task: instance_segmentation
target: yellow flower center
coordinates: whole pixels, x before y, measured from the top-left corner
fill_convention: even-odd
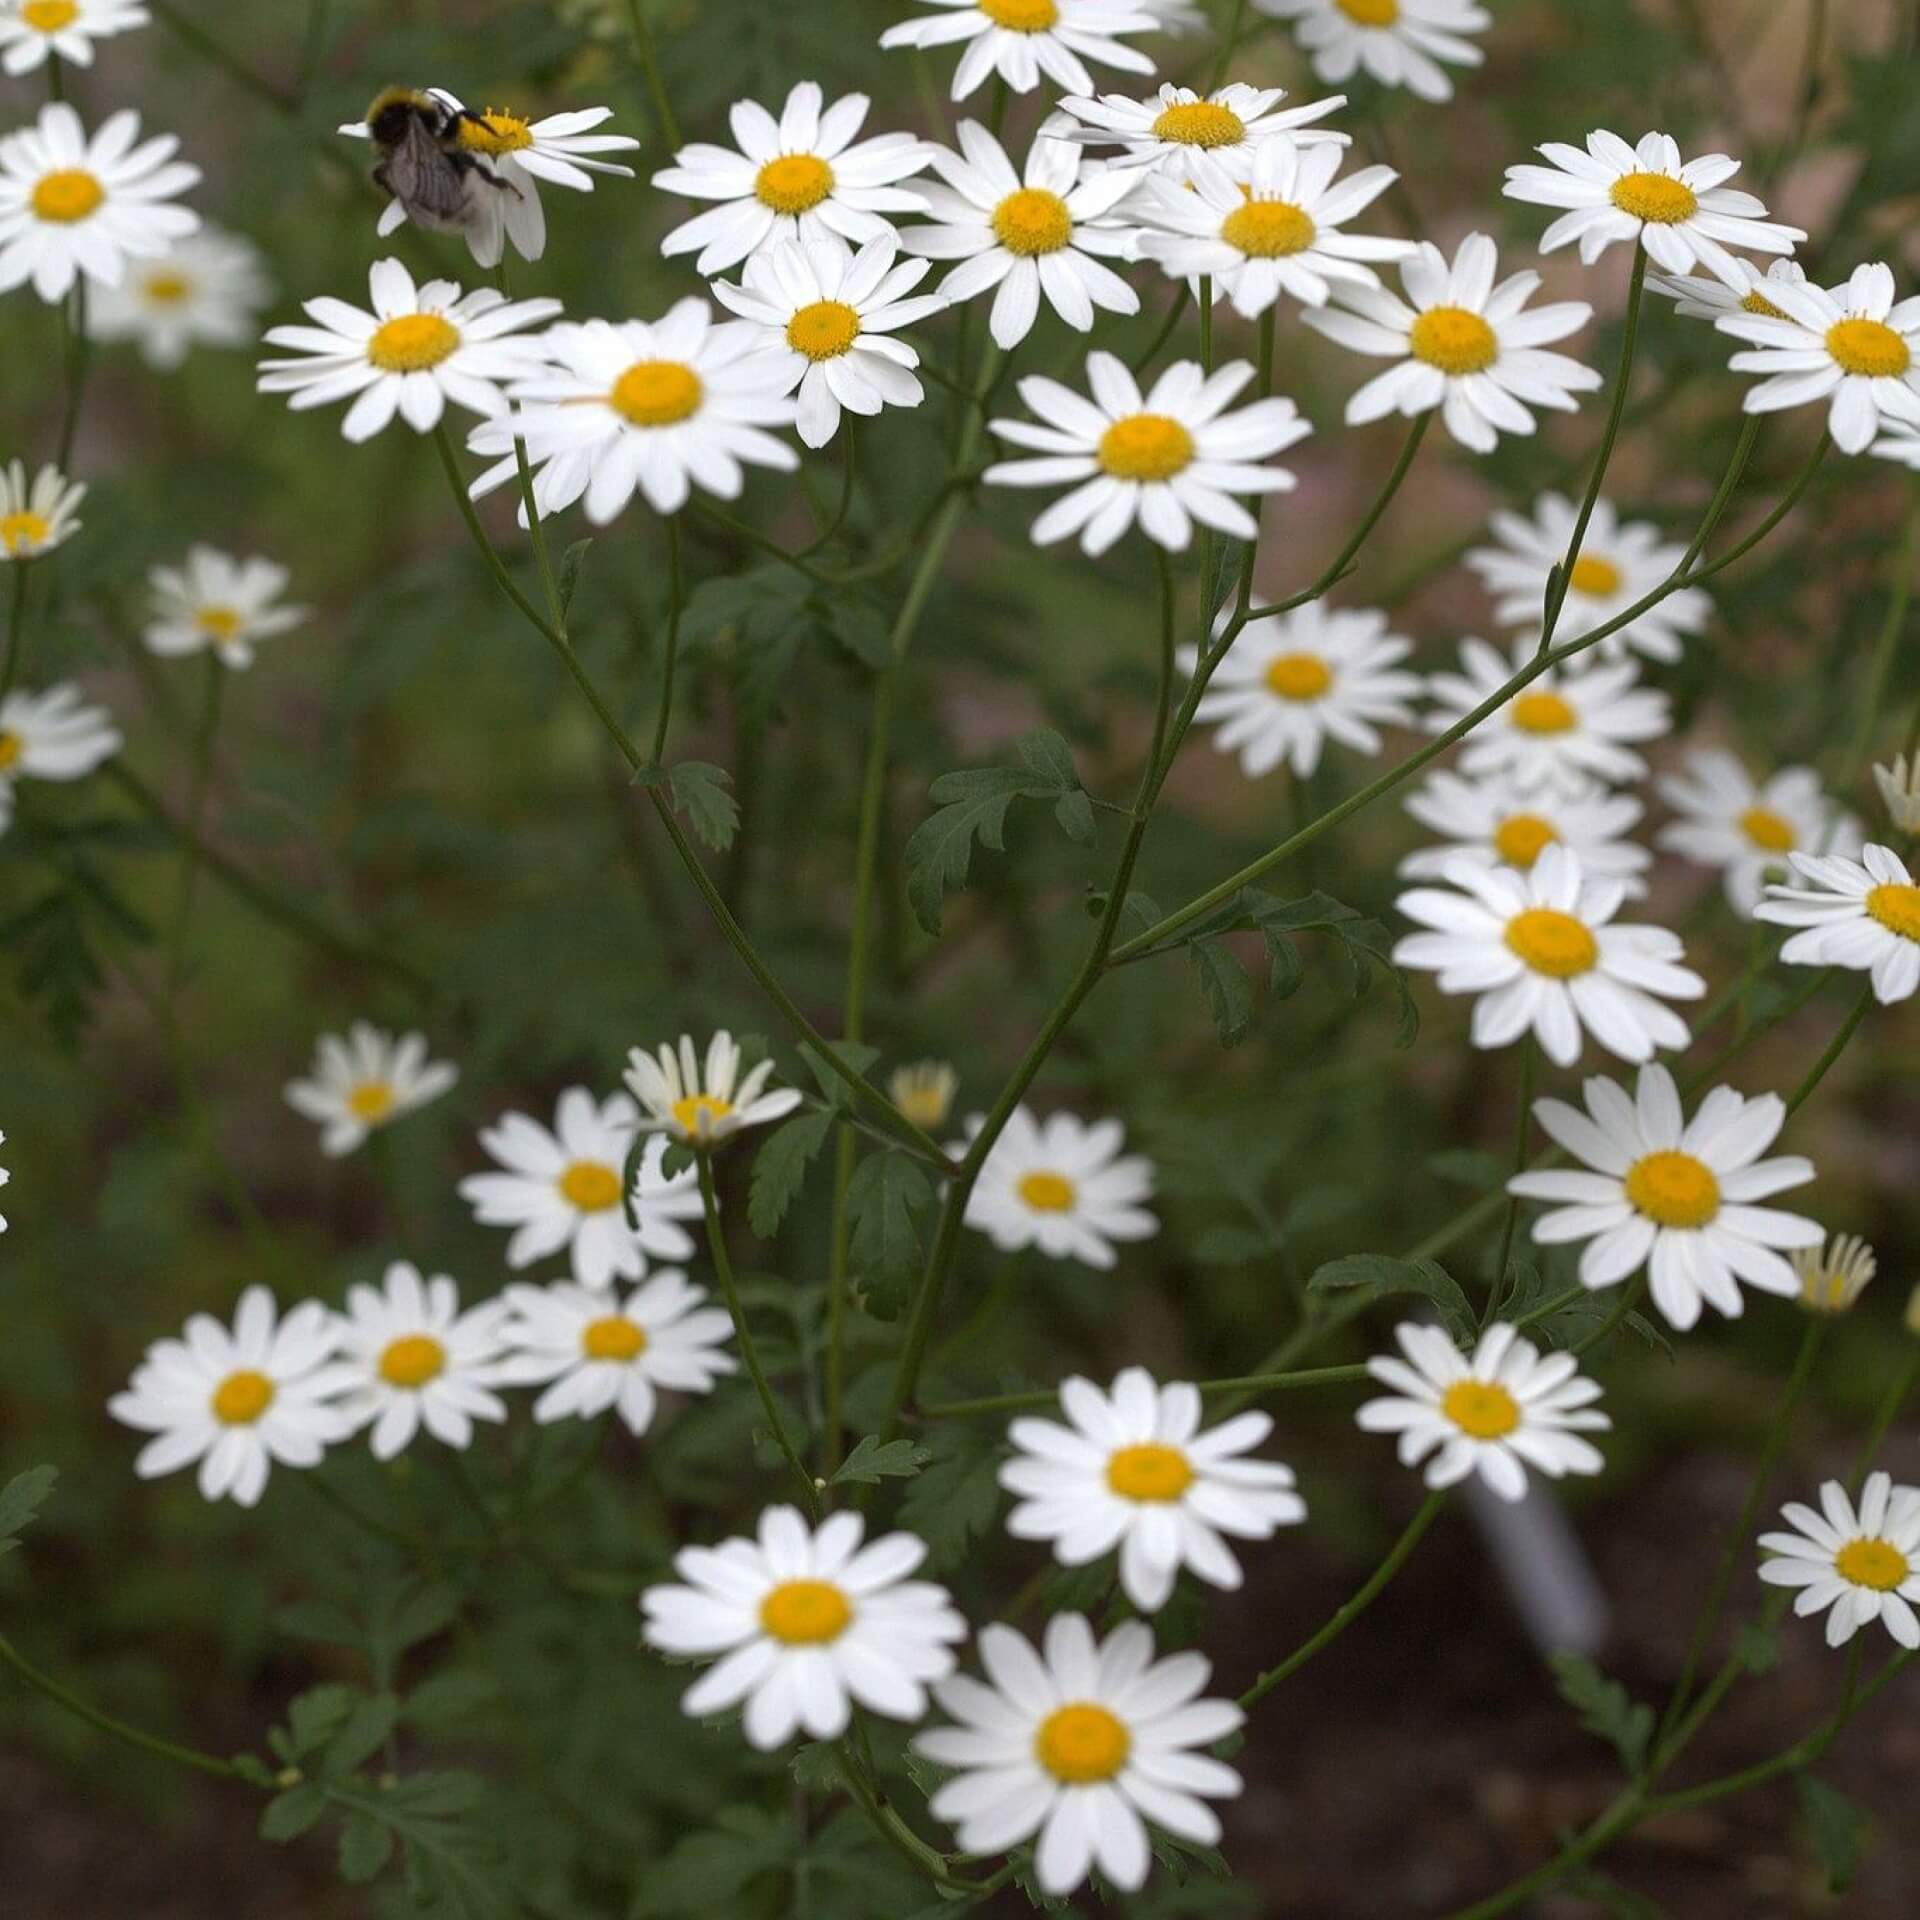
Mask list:
[[[1409,347],[1414,356],[1455,378],[1480,372],[1496,362],[1499,352],[1498,338],[1483,317],[1464,308],[1439,305],[1417,316],[1409,332]]]
[[[812,361],[818,362],[845,354],[862,332],[860,317],[854,308],[838,300],[819,300],[799,309],[788,323],[786,334],[789,345]]]
[[[196,623],[201,630],[216,640],[231,640],[238,634],[243,624],[243,617],[237,610],[220,604],[201,608],[196,615]]]
[[[251,1425],[262,1416],[274,1400],[276,1389],[271,1379],[255,1369],[240,1369],[228,1375],[211,1396],[211,1407],[216,1419],[228,1426]]]
[[[1559,841],[1560,835],[1550,822],[1535,814],[1517,814],[1502,821],[1493,834],[1493,847],[1505,863],[1522,871],[1530,869],[1544,848]]]
[[[185,275],[170,270],[153,272],[144,280],[142,289],[148,301],[162,305],[177,304],[187,299],[193,290],[192,283]]]
[[[1109,1458],[1106,1475],[1109,1488],[1122,1498],[1145,1503],[1164,1503],[1178,1500],[1195,1479],[1193,1470],[1185,1454],[1176,1447],[1155,1443],[1144,1443],[1117,1449]]]
[[[943,1075],[929,1074],[911,1079],[897,1077],[892,1087],[897,1111],[924,1131],[938,1127],[946,1121],[952,1103],[953,1083]]]
[[[1911,1572],[1910,1563],[1900,1550],[1884,1539],[1862,1537],[1849,1542],[1835,1556],[1834,1565],[1837,1573],[1852,1584],[1881,1592],[1892,1591],[1903,1584]]]
[[[70,25],[79,17],[78,0],[27,0],[19,12],[24,23],[35,30],[48,34],[53,34]]]
[[[1572,914],[1553,909],[1536,907],[1524,910],[1509,921],[1504,932],[1507,946],[1532,970],[1556,979],[1570,979],[1593,969],[1598,957],[1597,943],[1587,926]]]
[[[1191,463],[1196,452],[1192,435],[1179,421],[1164,415],[1141,413],[1121,418],[1106,429],[1099,442],[1097,457],[1102,468],[1112,477],[1139,482],[1162,482],[1179,473]]]
[[[1385,28],[1394,25],[1399,16],[1398,0],[1334,0],[1338,9],[1358,25],[1371,28]]]
[[[1552,691],[1531,691],[1516,697],[1510,709],[1511,722],[1522,731],[1534,734],[1557,734],[1573,730],[1578,724],[1577,712],[1564,697]]]
[[[533,144],[533,136],[528,122],[506,110],[489,107],[482,114],[466,116],[458,124],[457,137],[460,147],[492,156],[498,156],[523,150]]]
[[[1316,238],[1315,222],[1302,208],[1282,200],[1251,200],[1228,214],[1221,225],[1221,238],[1251,258],[1277,258],[1296,254],[1311,246]]]
[[[1310,652],[1290,652],[1275,656],[1265,668],[1264,679],[1267,688],[1281,699],[1296,702],[1312,701],[1324,694],[1332,684],[1333,672],[1321,657]]]
[[[385,1082],[371,1081],[354,1086],[347,1095],[346,1106],[353,1115],[364,1122],[375,1123],[388,1117],[395,1107],[395,1094],[391,1085]]]
[[[714,1123],[725,1119],[735,1111],[731,1103],[704,1093],[686,1095],[674,1102],[670,1113],[680,1128],[692,1137],[703,1137],[712,1131]]]
[[[1160,113],[1152,124],[1151,132],[1158,140],[1210,149],[1237,144],[1245,137],[1246,129],[1242,118],[1226,106],[1214,102],[1198,101],[1169,106]]]
[[[28,511],[22,511],[0,517],[0,542],[9,554],[17,553],[24,547],[36,547],[45,542],[51,532],[50,522],[44,516]]]
[[[83,169],[59,169],[47,173],[35,185],[31,202],[34,213],[42,221],[60,224],[72,224],[85,220],[101,206],[106,192],[94,175]]]
[[[1865,906],[1871,917],[1897,935],[1920,943],[1920,886],[1890,883],[1874,886],[1865,897]]]
[[[15,765],[21,758],[23,751],[23,744],[16,733],[9,730],[0,732],[0,773],[4,773]]]
[[[652,360],[635,363],[620,375],[609,395],[610,405],[635,426],[653,428],[674,425],[695,413],[703,398],[703,386],[697,374],[683,362]]]
[[[1784,852],[1792,850],[1798,842],[1792,824],[1778,813],[1763,807],[1752,807],[1740,814],[1739,826],[1753,845],[1767,851]]]
[[[1034,1744],[1035,1756],[1044,1769],[1057,1780],[1072,1785],[1094,1784],[1112,1779],[1124,1767],[1131,1749],[1131,1737],[1125,1725],[1106,1708],[1089,1702],[1068,1704],[1054,1711],[1039,1725]]]
[[[1880,321],[1863,318],[1847,318],[1832,325],[1825,335],[1825,344],[1834,361],[1848,374],[1872,378],[1896,378],[1908,372],[1912,357],[1907,342],[1889,326]]]
[[[407,373],[427,370],[447,359],[460,345],[461,337],[457,328],[439,314],[418,313],[399,315],[383,323],[369,339],[366,350],[369,363],[388,373]]]
[[[570,1205],[583,1212],[608,1211],[619,1203],[621,1196],[621,1180],[618,1172],[604,1163],[581,1160],[572,1162],[562,1173],[557,1184],[560,1192]]]
[[[1023,1176],[1016,1188],[1017,1196],[1031,1209],[1038,1212],[1064,1212],[1073,1209],[1077,1196],[1074,1183],[1058,1173],[1047,1171],[1036,1171]]]
[[[409,1389],[423,1386],[441,1373],[445,1368],[446,1352],[440,1341],[424,1333],[398,1337],[388,1344],[381,1355],[378,1367],[380,1377],[392,1386]]]
[[[1466,1378],[1456,1382],[1444,1392],[1441,1411],[1464,1433],[1479,1440],[1499,1439],[1514,1431],[1521,1423],[1520,1409],[1511,1392],[1501,1384]]]
[[[1000,200],[991,217],[991,225],[999,242],[1011,252],[1024,258],[1054,252],[1068,245],[1072,234],[1072,217],[1062,197],[1041,188],[1022,188]]]
[[[1574,591],[1593,598],[1608,598],[1619,591],[1623,577],[1620,569],[1614,562],[1599,556],[1582,553],[1576,560],[1569,574],[1569,584]]]
[[[1753,315],[1778,319],[1783,319],[1787,317],[1783,311],[1758,292],[1751,292],[1742,298],[1739,304],[1742,310]]]
[[[1698,210],[1698,200],[1690,188],[1670,176],[1648,172],[1633,172],[1618,178],[1608,190],[1613,204],[1622,211],[1646,223],[1668,225],[1687,220]]]
[[[777,213],[792,217],[810,211],[828,198],[836,184],[833,169],[824,161],[811,154],[783,155],[764,164],[757,175],[754,192],[761,203]]]
[[[1848,1310],[1854,1302],[1854,1292],[1850,1275],[1843,1271],[1808,1273],[1802,1283],[1801,1296],[1804,1304],[1817,1312],[1838,1313]]]
[[[1009,31],[1027,33],[1045,32],[1054,27],[1060,18],[1056,0],[976,0],[978,10],[997,26]]]
[[[582,1353],[588,1358],[601,1361],[630,1362],[646,1350],[648,1339],[644,1330],[624,1315],[611,1315],[589,1322],[581,1332]]]
[[[775,1586],[761,1602],[759,1618],[763,1630],[774,1639],[791,1646],[821,1645],[837,1639],[851,1623],[854,1611],[844,1592],[831,1582],[809,1579],[794,1579]]]
[[[1720,1207],[1720,1190],[1713,1172],[1694,1155],[1674,1150],[1660,1150],[1642,1157],[1630,1167],[1623,1183],[1627,1199],[1642,1214],[1665,1228],[1694,1229],[1714,1219]]]

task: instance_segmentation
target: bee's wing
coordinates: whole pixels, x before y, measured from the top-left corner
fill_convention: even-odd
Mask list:
[[[456,222],[462,217],[465,186],[461,173],[418,116],[409,119],[406,134],[387,160],[386,172],[390,191],[412,211],[445,222]]]

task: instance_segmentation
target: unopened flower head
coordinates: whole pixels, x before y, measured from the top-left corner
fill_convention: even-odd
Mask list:
[[[88,491],[86,484],[71,481],[52,463],[42,465],[29,481],[25,463],[15,457],[0,473],[0,563],[31,560],[55,549],[82,528],[77,512]]]
[[[1872,1246],[1859,1235],[1836,1234],[1824,1245],[1795,1249],[1790,1260],[1800,1284],[1800,1299],[1807,1310],[1820,1314],[1838,1314],[1850,1311],[1875,1275],[1878,1263]]]
[[[1453,862],[1463,855],[1480,864],[1529,872],[1546,848],[1560,844],[1576,855],[1588,877],[1617,881],[1628,899],[1646,894],[1644,874],[1654,856],[1627,837],[1643,814],[1642,803],[1630,794],[1610,792],[1599,783],[1524,786],[1498,773],[1472,779],[1443,769],[1432,774],[1405,799],[1406,811],[1445,841],[1404,857],[1398,871],[1411,878],[1446,879]]]
[[[149,570],[153,614],[142,634],[148,649],[163,657],[184,656],[210,651],[224,666],[240,670],[253,663],[255,643],[288,631],[308,618],[308,609],[280,602],[290,577],[286,567],[258,556],[239,560],[212,548],[195,544],[178,567],[162,566]]]
[[[273,287],[258,249],[247,239],[208,226],[183,238],[158,257],[132,261],[118,286],[96,288],[88,305],[90,336],[103,343],[134,342],[148,365],[163,372],[179,367],[194,347],[249,349],[259,337],[258,317],[273,298]]]
[[[439,1097],[455,1083],[458,1069],[445,1062],[429,1062],[426,1038],[417,1032],[397,1037],[362,1020],[354,1023],[345,1039],[327,1033],[319,1037],[309,1078],[287,1084],[284,1097],[295,1110],[321,1126],[321,1151],[331,1158],[355,1151],[375,1131]]]
[[[1920,1648],[1920,1525],[1920,1488],[1895,1484],[1885,1471],[1869,1475],[1856,1506],[1838,1480],[1821,1485],[1819,1510],[1791,1502],[1781,1510],[1791,1530],[1761,1534],[1759,1544],[1765,1554],[1758,1576],[1768,1584],[1797,1590],[1793,1611],[1802,1618],[1825,1611],[1827,1645],[1837,1648],[1877,1619],[1897,1644],[1910,1651]]]
[[[1382,86],[1404,88],[1423,101],[1442,102],[1452,98],[1453,84],[1447,66],[1477,67],[1485,60],[1481,48],[1467,37],[1492,25],[1492,15],[1472,0],[1254,0],[1256,12],[1293,22],[1294,38],[1310,57],[1316,75],[1332,84],[1342,84],[1360,70]]]
[[[1897,754],[1889,765],[1875,764],[1873,771],[1875,782],[1892,824],[1909,835],[1920,834],[1920,752]]]
[[[1143,1156],[1123,1153],[1124,1131],[1119,1120],[1108,1119],[1088,1124],[1063,1111],[1038,1120],[1024,1106],[1016,1108],[990,1151],[967,1201],[963,1220],[1007,1253],[1034,1245],[1044,1254],[1103,1269],[1116,1265],[1115,1244],[1152,1238],[1160,1224],[1147,1206],[1155,1187],[1152,1163]],[[974,1115],[967,1124],[967,1140],[951,1149],[962,1154],[980,1130],[984,1116]]]
[[[1858,859],[1837,855],[1790,854],[1791,884],[1770,883],[1754,917],[1801,929],[1783,944],[1779,957],[1788,964],[1841,967],[1868,973],[1875,998],[1884,1005],[1907,999],[1920,989],[1920,883],[1890,847],[1868,843]]]
[[[1236,81],[1205,94],[1167,82],[1145,100],[1115,93],[1096,96],[1069,95],[1058,102],[1060,116],[1046,126],[1091,147],[1119,149],[1112,163],[1123,168],[1146,168],[1178,185],[1196,177],[1202,159],[1238,182],[1250,179],[1255,156],[1271,144],[1297,148],[1348,145],[1350,136],[1314,125],[1345,104],[1344,96],[1330,96],[1295,107],[1281,107],[1285,89],[1259,89]]]
[[[1154,72],[1154,61],[1119,37],[1157,30],[1161,24],[1154,13],[1128,0],[915,0],[932,11],[887,28],[878,42],[882,48],[964,45],[951,82],[951,99],[962,101],[993,74],[1015,93],[1031,93],[1044,77],[1066,94],[1089,95],[1095,86],[1086,62],[1142,74]]]
[[[638,1047],[631,1049],[625,1083],[644,1108],[639,1124],[643,1131],[662,1131],[671,1138],[708,1148],[738,1132],[782,1118],[801,1104],[801,1094],[793,1088],[768,1088],[774,1063],[767,1058],[740,1075],[741,1049],[724,1028],[711,1037],[703,1060],[697,1053],[691,1035],[682,1035],[677,1046],[662,1044],[653,1055]]]
[[[95,42],[149,24],[152,17],[138,0],[6,0],[0,7],[0,70],[13,77],[40,69],[53,60],[84,69],[94,62]]]
[[[950,1115],[959,1084],[959,1077],[954,1067],[944,1060],[930,1059],[903,1065],[892,1072],[887,1083],[889,1097],[899,1112],[923,1131],[931,1131],[944,1125]]]

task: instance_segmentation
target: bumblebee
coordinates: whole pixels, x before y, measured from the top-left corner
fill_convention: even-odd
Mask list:
[[[370,176],[415,224],[433,231],[466,233],[483,265],[499,257],[505,195],[518,196],[518,187],[495,174],[485,157],[462,143],[462,124],[480,119],[436,91],[390,86],[374,98],[365,115],[366,127],[381,156]]]

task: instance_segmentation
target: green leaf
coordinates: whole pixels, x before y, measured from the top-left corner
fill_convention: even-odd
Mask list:
[[[891,663],[891,637],[887,617],[876,601],[847,594],[837,594],[826,603],[827,627],[837,641],[860,663],[877,673]]]
[[[1091,799],[1082,791],[1076,790],[1064,794],[1056,801],[1054,810],[1056,820],[1068,837],[1082,844],[1091,844],[1095,837],[1095,821]]]
[[[347,1818],[340,1833],[338,1847],[338,1869],[342,1880],[350,1884],[362,1884],[375,1878],[386,1866],[394,1850],[395,1837],[392,1829],[363,1811],[355,1810]]]
[[[791,1765],[795,1783],[805,1791],[812,1793],[830,1793],[839,1791],[845,1784],[838,1747],[829,1741],[804,1742],[795,1751]]]
[[[852,1105],[853,1095],[846,1081],[821,1058],[818,1050],[809,1042],[802,1042],[800,1051],[814,1077],[823,1099],[836,1108],[846,1109]],[[863,1077],[880,1056],[880,1049],[866,1044],[840,1040],[829,1044],[830,1051],[840,1062]]]
[[[40,1465],[13,1477],[0,1490],[0,1556],[12,1550],[19,1545],[18,1536],[35,1518],[39,1509],[50,1495],[58,1477],[58,1469],[51,1465]]]
[[[762,1239],[771,1239],[778,1231],[787,1210],[802,1187],[808,1168],[835,1124],[833,1111],[808,1111],[795,1116],[771,1133],[756,1154],[751,1175],[748,1216],[752,1231]]]
[[[1794,1776],[1803,1816],[1832,1894],[1844,1894],[1850,1887],[1865,1853],[1866,1819],[1839,1790],[1802,1771]]]
[[[731,777],[725,769],[705,762],[689,761],[676,764],[670,771],[670,785],[675,809],[686,813],[696,836],[712,851],[723,852],[731,845],[738,827],[739,809],[731,791]]]
[[[882,1443],[876,1435],[865,1435],[832,1476],[832,1484],[852,1483],[875,1484],[886,1478],[910,1478],[918,1474],[932,1456],[928,1449],[903,1438]]]
[[[339,1683],[324,1683],[301,1694],[289,1703],[284,1758],[297,1762],[320,1750],[346,1726],[362,1696],[352,1687]]]
[[[1069,745],[1059,733],[1050,729],[1037,729],[1021,736],[1015,741],[1015,749],[1027,770],[1039,781],[1049,783],[1054,791],[1078,790],[1079,782]]]
[[[563,554],[558,572],[557,588],[563,616],[570,613],[584,560],[593,542],[590,536],[571,543]]]
[[[1756,1676],[1765,1675],[1777,1666],[1781,1653],[1780,1637],[1776,1630],[1754,1620],[1744,1625],[1734,1639],[1733,1654],[1745,1671]]]
[[[1359,1290],[1366,1300],[1416,1294],[1434,1303],[1450,1336],[1459,1342],[1471,1336],[1476,1323],[1470,1304],[1457,1282],[1438,1264],[1429,1260],[1412,1261],[1380,1254],[1356,1254],[1338,1258],[1319,1267],[1309,1281],[1309,1292],[1326,1293]]]
[[[965,1425],[936,1443],[931,1457],[903,1493],[899,1513],[900,1524],[928,1544],[928,1565],[943,1570],[960,1564],[972,1542],[992,1528],[1002,1496],[998,1481],[999,1447],[992,1437],[975,1427]]]
[[[742,1895],[762,1875],[786,1865],[798,1843],[798,1831],[789,1817],[748,1806],[734,1806],[721,1811],[714,1829],[685,1836],[662,1857],[649,1863],[629,1912],[632,1920],[684,1914],[716,1916],[747,1911]]]
[[[1655,1713],[1648,1704],[1634,1702],[1624,1686],[1604,1674],[1592,1661],[1581,1655],[1569,1652],[1553,1655],[1549,1663],[1561,1696],[1577,1711],[1581,1727],[1613,1744],[1630,1779],[1640,1777],[1655,1727]]]
[[[853,1267],[860,1278],[865,1306],[877,1319],[892,1319],[903,1309],[907,1284],[920,1265],[922,1251],[916,1217],[933,1199],[929,1178],[916,1163],[900,1154],[878,1151],[858,1162],[847,1192],[852,1228],[849,1250]]]
[[[261,1838],[273,1843],[286,1843],[307,1832],[328,1808],[326,1788],[318,1782],[304,1782],[277,1795],[262,1808],[258,1829]]]
[[[381,1746],[393,1729],[399,1714],[399,1702],[392,1694],[382,1693],[362,1697],[355,1702],[344,1723],[326,1744],[317,1764],[320,1771],[330,1776],[354,1772]]]
[[[1189,956],[1222,1047],[1237,1046],[1249,1031],[1252,1015],[1252,988],[1243,966],[1220,939],[1196,941],[1189,946]]]

